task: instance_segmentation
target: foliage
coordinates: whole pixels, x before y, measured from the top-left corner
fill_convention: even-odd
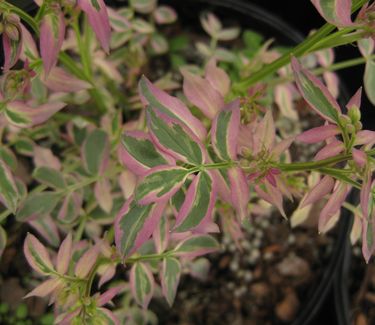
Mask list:
[[[208,35],[208,40],[196,42],[195,48],[181,35],[170,37],[169,24],[176,24],[177,14],[171,7],[158,5],[156,0],[132,0],[128,6],[117,10],[107,7],[103,0],[37,0],[39,8],[34,18],[5,1],[0,2],[1,26],[5,61],[1,80],[0,107],[0,132],[2,143],[0,150],[0,255],[6,247],[8,222],[19,222],[31,227],[24,241],[24,254],[33,271],[44,280],[26,296],[48,297],[54,305],[58,324],[127,324],[152,322],[155,317],[147,308],[155,292],[160,292],[172,307],[180,279],[197,257],[214,252],[220,247],[216,233],[221,232],[220,223],[235,238],[241,234],[241,224],[249,221],[252,210],[266,200],[288,220],[283,203],[285,199],[299,201],[299,208],[291,217],[292,225],[300,224],[306,216],[305,211],[318,201],[325,200],[319,216],[319,231],[325,233],[335,224],[349,192],[353,189],[360,189],[360,203],[357,207],[346,204],[356,215],[351,238],[362,236],[364,258],[368,262],[375,249],[374,179],[375,132],[361,128],[361,88],[343,108],[337,103],[338,82],[333,47],[357,42],[365,67],[364,88],[370,100],[374,103],[374,2],[342,0],[311,1],[328,23],[296,47],[283,53],[255,32],[247,30],[242,33],[242,47],[229,49],[223,45],[241,36],[239,27],[225,27],[212,12],[201,15],[202,28]],[[302,99],[322,119],[322,125],[302,131],[296,110],[296,102]],[[297,142],[323,144],[310,162],[292,161],[289,149]],[[151,72],[160,57],[171,60],[171,70]],[[193,51],[199,58],[195,65],[187,63],[183,52]],[[292,133],[281,126],[282,118],[289,121],[297,127]],[[341,62],[340,67],[348,67],[358,62]],[[19,171],[31,169],[29,175]],[[353,20],[351,13],[359,9]],[[141,73],[149,74],[153,82]]]

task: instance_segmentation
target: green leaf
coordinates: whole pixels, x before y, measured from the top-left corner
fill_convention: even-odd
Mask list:
[[[48,191],[44,191],[46,192],[34,193],[29,195],[23,203],[20,208],[15,218],[19,221],[27,221],[28,219],[32,219],[37,217],[40,218],[51,213],[54,209],[61,198],[61,194],[54,192]]]
[[[181,272],[181,267],[180,263],[177,259],[172,257],[168,257],[163,260],[162,273],[160,279],[162,287],[163,294],[167,301],[170,307],[172,306],[175,299],[177,289],[180,278]]]
[[[62,189],[66,187],[66,184],[63,175],[57,170],[52,168],[46,167],[39,167],[35,169],[33,173],[33,177],[41,183],[50,187],[58,189]]]
[[[243,31],[243,35],[242,37],[246,48],[254,53],[260,48],[263,43],[263,36],[252,30],[248,30],[250,29]]]
[[[90,133],[83,144],[82,151],[83,163],[86,170],[89,174],[93,175],[97,175],[102,172],[106,161],[108,157],[109,144],[108,137],[105,131],[97,129]]]
[[[5,164],[3,160],[0,159],[0,202],[4,204],[12,213],[15,213],[19,203],[19,195],[16,182],[15,181],[9,167]]]

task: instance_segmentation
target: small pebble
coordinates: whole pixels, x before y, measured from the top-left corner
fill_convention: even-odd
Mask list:
[[[292,234],[288,236],[288,243],[290,244],[294,244],[296,240],[296,237]]]
[[[231,271],[235,272],[239,269],[239,265],[236,261],[232,261],[229,266],[229,267]]]
[[[266,252],[263,256],[264,260],[268,261],[272,259],[273,257],[273,253],[271,252]]]
[[[246,271],[243,277],[245,282],[251,282],[253,278],[253,274],[252,273],[248,271],[247,273]]]

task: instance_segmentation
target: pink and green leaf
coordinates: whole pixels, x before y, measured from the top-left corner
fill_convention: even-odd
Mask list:
[[[13,213],[15,213],[18,207],[20,198],[16,183],[11,171],[7,164],[2,160],[0,158],[0,203],[4,204],[6,208],[10,210]]]
[[[167,200],[173,196],[181,187],[190,173],[188,169],[178,166],[161,165],[161,166],[155,167],[149,170],[140,181],[135,191],[135,197],[136,201],[143,205],[146,204]]]
[[[237,156],[237,140],[239,132],[240,118],[240,111],[239,102],[235,101],[225,109],[220,111],[216,116],[213,121],[211,131],[211,139],[213,147],[216,153],[220,159],[228,161],[231,160],[236,160]]]
[[[147,241],[155,230],[160,220],[166,205],[165,201],[157,204],[143,205],[138,205],[131,197],[121,209],[115,220],[115,241],[118,250],[125,259],[132,254],[142,245]]]
[[[353,24],[351,18],[351,8],[352,0],[311,0],[311,1],[318,11],[323,18],[329,23],[339,27],[344,27],[349,26]]]
[[[28,233],[24,242],[24,253],[27,260],[30,266],[36,271],[41,274],[46,275],[54,272],[54,268],[47,250],[34,235]]]
[[[138,262],[133,265],[130,274],[130,285],[133,296],[138,304],[144,309],[146,310],[153,295],[154,289],[154,278],[149,268],[143,263]]]
[[[165,165],[169,163],[156,149],[150,138],[149,134],[139,131],[129,131],[124,134],[121,140],[124,150],[120,150],[120,158],[125,165],[134,173],[137,175],[143,175],[151,168],[161,165]]]
[[[66,106],[66,104],[61,102],[54,102],[43,104],[37,107],[30,107],[27,103],[16,100],[8,103],[5,110],[5,115],[8,121],[12,124],[18,127],[23,128],[31,127],[37,125],[44,123],[48,119],[57,112]]]
[[[109,43],[110,41],[111,29],[107,9],[105,4],[103,0],[78,0],[77,5],[84,11],[88,18],[89,23],[93,30],[96,36],[105,52],[109,53]]]
[[[296,58],[292,58],[292,66],[294,74],[298,89],[302,96],[312,109],[322,117],[329,122],[337,124],[339,115],[341,111],[340,107],[332,95],[319,79],[310,72],[302,67]]]
[[[217,251],[219,248],[219,244],[216,239],[211,236],[207,235],[193,235],[185,239],[176,246],[174,250],[176,256],[186,257],[191,258],[207,254],[213,252]]]
[[[175,227],[174,231],[179,232],[184,232],[196,228],[203,222],[212,219],[212,214],[216,199],[216,190],[213,184],[213,181],[209,174],[205,172],[201,172],[195,176],[185,195],[185,199],[177,215]]]
[[[46,215],[41,218],[38,218],[31,220],[28,221],[28,224],[36,230],[50,245],[54,247],[58,247],[60,243],[59,231],[55,220],[49,215]]]
[[[43,62],[44,70],[45,75],[49,76],[48,75],[52,68],[56,65],[58,57],[59,52],[60,52],[65,35],[65,22],[64,15],[58,4],[54,10],[51,10],[46,14],[43,17],[40,28],[40,47],[41,57]]]
[[[20,40],[13,40],[5,33],[2,34],[3,42],[4,60],[3,71],[6,72],[10,70],[17,62],[20,56],[22,47],[22,41]]]
[[[168,6],[163,5],[158,7],[157,8],[153,13],[154,18],[157,24],[169,24],[175,22],[177,18],[177,15],[174,9]]]
[[[175,258],[171,257],[168,257],[163,260],[162,271],[160,275],[160,279],[162,288],[163,295],[167,301],[170,307],[172,306],[175,299],[176,293],[180,278],[181,274],[181,266],[179,261]]]
[[[141,80],[139,82],[139,91],[142,101],[145,106],[150,106],[157,109],[161,112],[172,118],[176,119],[180,121],[190,128],[195,135],[201,140],[205,139],[207,133],[205,127],[200,121],[200,120],[193,116],[188,108],[177,98],[171,96],[165,92],[161,90],[152,84],[146,77],[142,76]]]
[[[99,206],[105,213],[109,214],[111,211],[113,207],[113,197],[111,191],[111,185],[108,179],[103,179],[96,182],[94,188],[94,194]]]
[[[169,221],[168,217],[164,216],[162,216],[157,227],[155,229],[152,235],[152,236],[156,250],[157,253],[161,253],[165,251],[167,248],[169,243],[170,233],[170,228]]]
[[[147,118],[148,126],[151,132],[152,139],[156,146],[173,157],[180,160],[196,165],[201,165],[206,156],[205,148],[202,143],[186,125],[151,107],[148,107],[147,112]]]

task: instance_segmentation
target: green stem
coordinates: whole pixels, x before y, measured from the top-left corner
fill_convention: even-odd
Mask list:
[[[344,155],[340,155],[322,160],[309,162],[284,163],[276,163],[274,167],[278,168],[282,171],[291,172],[300,171],[313,170],[318,169],[339,163],[340,162],[345,161],[351,158],[353,156],[350,154],[342,154]]]
[[[320,28],[317,32],[313,34],[295,47],[287,52],[282,56],[270,64],[266,65],[261,69],[256,72],[250,77],[233,85],[233,90],[236,92],[243,92],[252,85],[258,82],[267,76],[276,72],[276,71],[290,62],[290,57],[292,56],[299,57],[306,54],[320,42],[330,34],[336,27],[332,25],[327,23]],[[353,12],[357,11],[360,7],[368,1],[366,0],[359,0],[353,4],[352,9]]]
[[[316,68],[310,71],[315,75],[321,75],[326,72],[332,72],[344,69],[363,64],[367,62],[367,60],[375,60],[375,54],[368,57],[369,58],[360,57],[335,63],[327,67],[322,67]],[[280,84],[288,82],[293,81],[293,75],[288,75],[286,76],[273,79],[268,82],[267,81],[268,86],[273,87]]]
[[[154,254],[142,255],[134,257],[131,257],[125,260],[124,264],[132,264],[141,261],[159,260],[172,256],[174,252],[175,251],[171,250],[163,253],[158,254]]]

